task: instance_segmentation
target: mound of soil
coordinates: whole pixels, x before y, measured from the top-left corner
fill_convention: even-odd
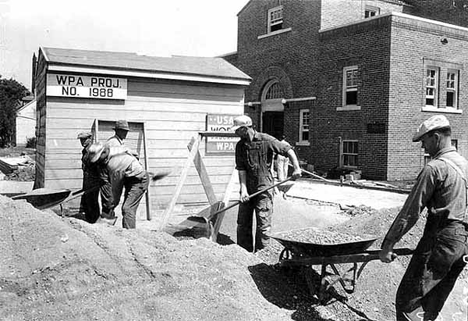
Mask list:
[[[185,236],[179,239],[167,234],[146,229],[127,230],[104,224],[89,224],[77,218],[61,217],[51,211],[38,211],[26,202],[16,201],[0,196],[0,306],[0,314],[4,320],[226,320],[243,320],[351,321],[366,320],[385,321],[394,320],[394,294],[403,273],[406,257],[387,265],[377,260],[369,262],[360,276],[354,294],[347,294],[337,282],[324,293],[324,300],[319,301],[315,289],[320,285],[319,266],[288,269],[278,263],[279,253],[284,249],[278,242],[272,241],[271,246],[253,255],[235,245],[220,245],[203,238],[195,239]],[[368,234],[383,236],[399,209],[392,209],[351,216],[348,221],[334,226],[322,234],[328,238],[333,235],[334,241],[341,234],[360,236],[364,230]],[[400,243],[399,247],[416,245],[419,231],[423,223],[422,219],[408,236]],[[343,274],[348,267],[339,265],[338,269]],[[332,282],[333,278],[327,276],[327,281]]]

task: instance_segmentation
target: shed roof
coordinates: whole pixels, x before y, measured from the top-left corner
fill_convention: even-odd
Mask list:
[[[251,81],[250,77],[223,59],[218,57],[195,57],[183,56],[159,57],[140,55],[135,53],[100,51],[75,49],[47,48],[41,48],[45,59],[49,64],[67,66],[113,69],[124,71],[134,71],[154,73],[175,74],[189,76],[206,77],[224,79],[233,79],[245,81]]]

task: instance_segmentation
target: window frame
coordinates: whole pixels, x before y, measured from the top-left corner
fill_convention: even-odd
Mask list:
[[[376,16],[380,15],[380,8],[378,7],[367,5],[366,4],[364,11],[364,19],[367,19],[372,18]],[[366,17],[367,12],[371,13],[375,13],[372,15],[370,15]]]
[[[460,100],[461,80],[464,67],[462,64],[427,58],[423,58],[424,64],[422,80],[421,97],[422,112],[432,112],[456,114],[462,114],[463,110],[461,109]],[[437,74],[434,78],[437,83],[428,87],[428,70],[435,70]],[[451,73],[455,74],[455,79],[453,83],[456,88],[450,89],[448,85],[447,76]],[[446,104],[451,101],[448,98],[449,92],[453,92],[453,106],[448,105]],[[434,88],[434,97],[428,96],[428,88]],[[427,103],[427,99],[433,99],[434,101],[432,105]]]
[[[445,95],[446,93],[445,107],[450,109],[458,110],[459,102],[459,86],[460,70],[449,68],[448,67],[446,74],[447,75],[446,82]],[[451,106],[448,105],[448,96],[449,92],[453,93],[453,105]],[[449,74],[454,74],[456,79],[452,80],[448,78]],[[453,82],[454,86],[453,88],[449,88],[449,81],[454,81]]]
[[[301,145],[306,146],[310,145],[310,109],[300,109],[299,112],[299,135],[297,145]],[[307,132],[308,139],[306,140],[303,139],[303,134]],[[305,128],[304,119],[308,119],[307,128]],[[304,114],[308,113],[308,118],[304,117]]]
[[[439,81],[440,75],[440,67],[434,66],[426,66],[425,71],[425,99],[424,106],[427,108],[439,108],[439,97],[440,79]],[[435,73],[434,77],[429,78],[434,80],[434,84],[428,85],[429,73],[429,71],[434,71]],[[428,89],[432,89],[434,90],[434,94],[432,95],[428,95]],[[433,100],[433,104],[428,104],[428,99],[429,99]]]
[[[340,152],[339,167],[342,168],[356,169],[359,165],[359,141],[357,140],[349,139],[345,139],[340,142]],[[351,152],[344,153],[344,147],[345,143],[355,143],[356,145],[356,153],[349,153]],[[356,157],[355,164],[357,165],[349,165],[344,163],[345,156],[354,156]]]
[[[282,5],[274,7],[268,10],[267,23],[267,34],[269,34],[283,30],[284,18],[283,11],[284,9]],[[272,17],[272,13],[277,12],[277,11],[281,11],[281,16],[280,18],[273,21]],[[271,30],[276,26],[277,26],[280,25],[280,29]]]
[[[337,108],[338,111],[343,110],[343,111],[354,110],[360,110],[361,108],[359,104],[359,69],[357,65],[353,65],[351,66],[347,66],[343,68],[342,77],[342,102],[341,106]],[[348,86],[347,78],[348,72],[356,72],[356,85]],[[356,92],[356,104],[347,104],[347,98],[350,92]]]

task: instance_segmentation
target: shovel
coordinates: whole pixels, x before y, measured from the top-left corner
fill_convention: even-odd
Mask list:
[[[44,188],[40,188],[24,194],[12,197],[13,200],[25,200],[29,203],[36,208],[41,210],[50,208],[60,204],[66,201],[73,199],[100,187],[98,186],[94,186],[88,189],[81,189],[76,191],[72,191],[68,189],[60,190],[53,190]]]
[[[202,220],[205,222],[209,222],[219,214],[228,210],[242,203],[240,200],[224,208],[224,202],[219,201],[198,213],[198,214],[188,217],[187,220],[198,221]],[[289,181],[293,178],[291,177],[286,179],[268,187],[249,195],[248,199],[250,200],[254,197]]]

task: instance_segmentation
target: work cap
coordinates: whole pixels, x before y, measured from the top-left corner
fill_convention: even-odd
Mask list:
[[[236,131],[238,128],[243,127],[251,127],[252,125],[252,120],[249,116],[243,115],[242,115],[234,118],[233,122],[233,126],[229,129],[232,131]]]
[[[91,163],[93,163],[97,161],[101,156],[104,150],[104,145],[98,142],[91,145],[88,149],[89,158]]]
[[[441,115],[434,115],[428,119],[423,122],[418,128],[415,133],[413,137],[413,142],[417,142],[421,140],[422,136],[423,136],[428,133],[435,130],[445,128],[450,128],[450,124],[448,120],[445,116]]]
[[[114,130],[117,129],[129,131],[130,130],[129,127],[128,122],[125,120],[118,120],[115,125]]]
[[[77,138],[80,139],[86,139],[92,137],[92,133],[90,132],[83,132],[79,133]]]

